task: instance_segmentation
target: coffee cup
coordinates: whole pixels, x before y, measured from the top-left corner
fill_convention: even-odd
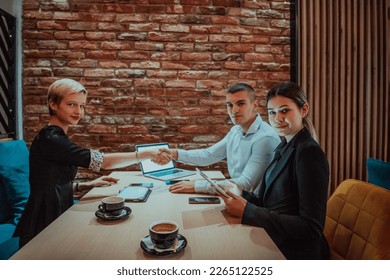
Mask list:
[[[177,223],[167,220],[161,220],[163,221],[158,221],[151,224],[149,228],[149,232],[151,240],[155,245],[157,248],[164,249],[171,247],[172,247],[176,240],[178,236],[179,229]]]
[[[117,215],[121,214],[124,208],[125,204],[125,199],[121,197],[115,196],[112,196],[102,199],[101,203],[102,202],[98,207],[102,212],[112,215]]]

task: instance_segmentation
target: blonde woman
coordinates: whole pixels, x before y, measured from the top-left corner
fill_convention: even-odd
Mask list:
[[[85,113],[87,92],[83,85],[71,79],[61,79],[54,82],[48,89],[48,106],[50,117],[49,123],[43,127],[33,141],[30,150],[30,181],[31,193],[23,214],[15,232],[15,236],[20,236],[20,247],[24,245],[70,207],[73,203],[73,192],[87,190],[95,187],[108,186],[118,181],[114,178],[105,176],[89,182],[77,183],[73,182],[76,175],[78,167],[88,168],[94,171],[98,171],[102,169],[111,169],[124,167],[146,159],[152,159],[158,163],[164,164],[169,158],[154,151],[131,152],[125,153],[104,153],[97,150],[81,147],[71,141],[67,135],[69,127],[78,123]]]

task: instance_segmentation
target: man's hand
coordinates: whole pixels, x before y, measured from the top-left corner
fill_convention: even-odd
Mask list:
[[[169,191],[173,193],[195,193],[195,187],[194,189],[195,181],[182,181],[177,183],[176,183],[169,188]]]
[[[160,149],[155,151],[153,156],[151,160],[156,163],[160,165],[164,165],[168,163],[172,158],[170,153],[166,151],[170,151],[167,149]]]

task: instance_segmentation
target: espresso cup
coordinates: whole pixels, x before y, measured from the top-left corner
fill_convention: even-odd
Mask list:
[[[178,236],[179,229],[177,224],[172,221],[165,220],[161,221],[158,221],[151,224],[149,228],[149,232],[151,240],[155,245],[157,248],[164,249],[171,247],[172,247],[176,240]]]
[[[112,196],[102,199],[101,203],[102,202],[99,206],[99,209],[103,212],[112,215],[119,215],[123,211],[125,204],[125,199],[121,197],[115,196]]]

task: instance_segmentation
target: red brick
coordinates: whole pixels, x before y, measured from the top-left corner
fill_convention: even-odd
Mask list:
[[[42,40],[37,42],[38,43],[38,47],[44,49],[66,49],[68,45],[67,42],[64,42],[56,40]]]
[[[190,70],[186,71],[178,71],[177,76],[178,78],[183,79],[205,79],[208,77],[207,72],[208,71],[195,71]]]
[[[198,83],[196,84],[197,88],[201,88],[216,89],[214,88],[219,89],[224,88],[226,87],[226,83],[225,81],[207,80],[201,80],[196,82]]]
[[[160,125],[155,124],[151,125],[148,131],[152,134],[162,134],[164,135],[170,133],[177,133],[178,131],[178,127],[176,126]]]
[[[83,12],[96,13],[100,13],[103,11],[103,7],[102,4],[84,3],[76,3],[78,2],[74,3],[71,6],[72,11],[77,12]]]
[[[256,43],[265,44],[269,43],[270,39],[268,36],[256,35],[245,35],[241,36],[241,42],[248,43]]]
[[[197,70],[217,70],[222,69],[222,65],[218,63],[212,62],[201,62],[199,63],[194,63],[192,69]]]
[[[232,53],[230,52],[237,53],[244,53],[253,52],[255,47],[253,44],[246,44],[240,43],[238,44],[226,44],[226,48],[225,48],[228,53]]]
[[[198,26],[194,25],[196,26],[191,26],[191,32],[196,33],[209,34],[213,33],[217,33],[217,34],[222,32],[222,28],[221,26],[207,25],[200,25]]]
[[[149,57],[149,52],[145,51],[120,51],[117,53],[119,59],[123,59],[140,60],[148,60],[150,56]]]
[[[175,61],[180,60],[180,54],[178,53],[154,53],[151,55],[151,59],[154,60],[160,60],[158,61],[164,60]]]
[[[70,49],[78,49],[91,50],[95,50],[100,48],[99,44],[94,42],[86,41],[87,40],[83,41],[70,41],[68,46],[69,46]]]
[[[187,34],[185,35],[180,35],[179,37],[179,41],[182,42],[195,42],[199,43],[204,42],[208,42],[208,35]]]
[[[245,60],[249,62],[273,62],[274,60],[274,56],[271,54],[262,54],[252,53],[249,53],[245,54]]]
[[[135,13],[139,13],[162,14],[165,12],[165,5],[138,5],[136,6],[135,7]]]
[[[97,27],[99,30],[110,31],[123,31],[127,30],[127,24],[113,23],[101,22],[100,24],[99,22]]]
[[[97,23],[93,22],[69,22],[68,25],[68,29],[71,30],[76,30],[85,31],[89,30],[89,31],[98,29],[97,28]]]
[[[274,72],[276,73],[270,73],[268,76],[270,80],[287,81],[290,79],[290,73],[278,72]]]
[[[107,125],[100,124],[102,125],[96,124],[91,124],[87,126],[87,129],[88,133],[97,133],[101,134],[112,133],[117,133],[117,130],[115,126]]]
[[[63,67],[59,68],[53,69],[53,73],[55,76],[72,77],[79,77],[83,76],[83,71],[82,69],[74,68],[70,68]]]
[[[85,37],[83,33],[77,32],[62,31],[58,31],[54,33],[54,38],[60,40],[80,40],[85,39]]]
[[[180,112],[179,116],[196,116],[209,115],[210,111],[208,108],[190,107],[186,108],[183,108],[179,110]]]
[[[54,20],[61,20],[72,21],[83,20],[83,19],[79,13],[63,12],[54,12],[52,15]]]
[[[189,51],[193,51],[194,49],[194,44],[192,43],[167,43],[165,46],[165,51],[172,51],[176,52]]]
[[[191,88],[195,87],[195,81],[185,80],[170,80],[166,81],[166,87],[181,88]]]
[[[135,125],[127,125],[123,126],[118,126],[117,131],[121,134],[130,134],[147,133],[148,131],[148,130],[145,126]]]
[[[143,70],[135,70],[129,69],[126,69],[122,70],[115,70],[115,76],[117,76],[119,78],[141,78],[146,76],[146,72],[143,68]],[[110,63],[112,62],[107,62]],[[106,67],[109,68],[111,67]],[[121,67],[124,68],[126,67]]]
[[[251,69],[251,63],[249,62],[230,61],[229,61],[225,61],[227,62],[224,62],[224,67],[228,69],[243,70],[247,70]]]
[[[148,35],[149,40],[154,41],[160,41],[167,42],[172,41],[170,42],[178,41],[178,34],[167,33],[155,32],[150,32]]]
[[[225,43],[232,42],[239,42],[239,36],[233,35],[210,35],[210,42],[221,42]]]
[[[164,47],[163,44],[145,42],[136,42],[134,45],[134,49],[139,50],[159,51],[163,51]]]
[[[177,70],[184,69],[191,69],[191,64],[189,63],[182,63],[176,62],[178,63],[172,62],[163,62],[165,61],[161,62],[161,68],[164,69],[179,69]]]
[[[47,20],[53,19],[53,13],[51,12],[46,12],[28,11],[24,11],[23,15],[23,19],[25,20],[27,19],[44,20],[46,19]]]
[[[131,86],[132,86],[133,82],[132,80],[126,79],[105,79],[101,84],[102,86],[118,88],[127,88]]]
[[[167,70],[163,71],[159,70],[147,70],[146,72],[146,76],[150,78],[173,78],[177,77],[177,71],[171,70]]]
[[[148,19],[149,16],[145,14],[117,14],[116,17],[116,21],[119,22],[139,22],[144,23],[144,21],[146,26]],[[139,31],[142,31],[142,29],[139,29]],[[131,27],[133,24],[130,25],[130,26]],[[158,28],[158,25],[157,26]]]
[[[210,132],[210,127],[206,125],[187,125],[185,126],[181,126],[179,130],[181,132],[179,133],[190,134],[196,134],[194,135],[201,134],[205,134]]]
[[[164,87],[164,80],[160,79],[134,79],[134,86],[141,87],[152,87],[159,88]]]
[[[106,12],[113,13],[111,12],[120,13],[129,13],[131,14],[135,12],[135,9],[134,5],[130,5],[124,4],[120,3],[122,4],[108,4],[104,5],[103,11]]]
[[[275,19],[277,20],[271,20],[270,24],[272,28],[273,27],[284,28],[289,28],[290,26],[290,21],[288,20],[281,20]]]
[[[210,61],[211,59],[211,55],[208,53],[189,53],[183,52],[181,56],[182,60],[186,61],[190,60],[191,61]]]
[[[23,72],[24,72],[24,75],[30,76],[28,75],[35,76],[51,76],[52,74],[52,69],[50,68],[25,68]]]
[[[100,51],[90,51],[86,52],[85,56],[86,58],[95,59],[108,59],[106,60],[116,59],[116,52],[114,51],[104,51],[98,50]]]
[[[67,23],[65,22],[46,21],[38,21],[37,24],[36,23],[38,29],[58,30],[65,30],[67,27]]]
[[[24,31],[23,34],[23,38],[26,39],[41,39],[39,40],[46,39],[44,40],[52,39],[53,37],[53,32],[49,31]]]
[[[102,42],[101,47],[101,49],[106,50],[124,50],[133,49],[134,47],[133,43],[121,42]]]
[[[84,73],[85,76],[90,77],[114,77],[114,70],[110,69],[86,69]]]
[[[266,80],[268,77],[268,72],[252,71],[241,71],[239,75],[239,78],[243,79],[258,80]]]
[[[127,68],[128,66],[129,65],[125,62],[118,60],[114,61],[103,61],[98,64],[103,68]]]

